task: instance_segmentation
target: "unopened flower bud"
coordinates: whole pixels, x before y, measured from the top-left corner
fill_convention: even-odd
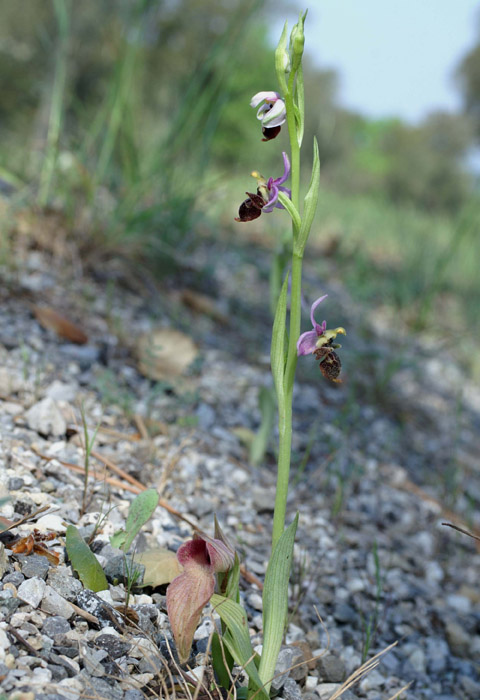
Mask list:
[[[290,72],[291,66],[290,56],[285,46],[279,44],[275,52],[275,65],[278,72],[280,70],[287,74]]]
[[[304,51],[305,38],[303,30],[303,26],[296,24],[292,30],[291,39],[292,52],[293,56],[302,56]]]
[[[305,39],[304,30],[304,23],[306,15],[306,11],[304,15],[300,14],[298,23],[293,27],[290,38],[290,49],[292,57],[293,70],[297,70],[301,62],[304,50]]]

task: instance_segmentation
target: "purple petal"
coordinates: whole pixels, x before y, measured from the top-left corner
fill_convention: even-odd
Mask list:
[[[315,330],[304,332],[300,337],[297,342],[297,354],[298,356],[310,354],[314,352],[316,348],[316,344],[318,336]]]
[[[270,197],[263,208],[262,211],[266,213],[270,213],[277,204],[278,196],[278,188],[273,184],[269,191]]]
[[[284,151],[282,154],[284,163],[284,171],[283,175],[279,178],[275,179],[274,182],[277,185],[281,185],[288,179],[290,172],[290,165],[289,160],[287,155]]]
[[[315,321],[314,314],[315,311],[318,306],[328,295],[328,294],[322,296],[312,303],[310,314],[311,321],[313,328],[316,328],[319,324]],[[324,329],[325,328],[323,328],[322,333]]]
[[[250,106],[254,108],[258,106],[262,101],[266,101],[272,103],[277,101],[280,97],[279,93],[272,91],[263,91],[255,94],[251,100]]]

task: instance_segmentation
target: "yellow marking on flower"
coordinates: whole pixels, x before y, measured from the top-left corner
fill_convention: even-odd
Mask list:
[[[338,334],[346,335],[346,331],[343,327],[339,327],[331,330],[326,329],[323,333],[318,339],[316,343],[316,348],[320,348],[334,340]]]

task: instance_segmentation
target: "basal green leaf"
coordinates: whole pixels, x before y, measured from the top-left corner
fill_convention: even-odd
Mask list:
[[[211,651],[213,668],[214,668],[219,684],[223,689],[228,690],[231,685],[231,671],[233,667],[234,660],[226,646],[221,640],[218,633],[215,632],[212,638]]]
[[[223,641],[233,657],[236,663],[244,668],[247,673],[252,684],[257,689],[262,689],[262,684],[258,671],[254,661],[254,652],[251,643],[246,613],[240,604],[217,594],[213,594],[210,601],[215,610],[227,627],[227,631],[223,637]],[[260,700],[265,700],[269,697],[263,689],[258,692],[256,697]]]
[[[128,552],[134,539],[141,529],[144,524],[149,520],[158,504],[159,496],[155,489],[149,489],[138,494],[132,502],[130,506],[125,529],[113,535],[110,540],[112,546],[121,548],[124,552]]]
[[[102,568],[95,556],[79,533],[75,526],[69,525],[66,531],[66,549],[73,568],[78,574],[80,579],[85,587],[95,592],[108,589],[108,584]]]
[[[294,540],[298,522],[298,513],[293,522],[282,534],[269,561],[265,578],[263,594],[263,626],[264,638],[263,649],[259,669],[259,675],[268,693],[282,642],[286,622],[288,599],[288,586],[292,561]]]

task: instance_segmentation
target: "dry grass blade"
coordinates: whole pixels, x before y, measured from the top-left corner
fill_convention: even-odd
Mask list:
[[[400,489],[412,493],[425,502],[433,505],[443,517],[447,518],[452,521],[459,524],[456,528],[464,527],[464,524],[457,514],[451,510],[444,507],[444,505],[438,500],[426,492],[424,490],[409,479],[406,479],[400,483],[393,483],[394,488]],[[474,537],[480,537],[480,531],[474,528]]]
[[[140,482],[115,464],[112,460],[98,452],[93,449],[90,454],[96,459],[101,462],[112,471],[119,476],[120,476],[126,481],[136,487],[139,491],[146,490],[146,487]]]
[[[127,433],[120,431],[114,429],[110,427],[100,425],[98,428],[98,432],[110,437],[115,438],[119,440],[125,440],[133,442],[138,442],[142,437],[140,433]],[[93,432],[92,428],[88,429]]]
[[[104,482],[116,488],[129,491],[136,494],[143,490],[147,490],[143,486],[141,490],[137,487],[110,477],[105,476],[105,474],[90,470],[88,475],[96,480]],[[51,461],[55,460],[63,466],[77,473],[84,474],[85,468],[83,467],[57,458],[59,457],[46,455],[40,452],[33,447],[32,449],[38,456],[47,461]]]
[[[172,661],[172,663],[180,677],[183,678],[185,674],[176,661],[173,653],[171,649],[169,641],[165,634],[164,638],[167,648],[169,654]],[[169,675],[171,680],[173,692],[173,697],[176,698],[175,680],[172,675],[167,665]],[[185,686],[185,691],[188,698],[192,700],[192,695],[188,683],[184,680]]]
[[[367,661],[349,676],[340,687],[334,693],[329,700],[336,700],[339,698],[356,683],[369,673],[371,671],[379,665],[381,657],[387,653],[399,643],[396,641]]]
[[[480,537],[474,534],[463,528],[451,523],[444,522],[440,523],[444,526],[445,526],[449,527],[476,540],[480,542]]]
[[[59,336],[76,344],[82,345],[88,343],[88,337],[81,328],[59,313],[54,308],[33,305],[32,310],[36,318],[41,325],[47,329],[53,331]]]
[[[398,697],[399,699],[400,694],[407,690],[411,686],[412,682],[408,683],[399,690],[394,693],[388,700],[396,700]]]
[[[263,582],[254,574],[248,570],[244,564],[240,564],[240,572],[243,578],[249,583],[255,584],[259,589],[259,590],[263,590],[264,586]]]
[[[198,677],[198,682],[193,695],[193,700],[198,700],[199,695],[201,690],[204,690],[204,694],[211,700],[215,700],[214,699],[207,685],[204,684],[205,671],[207,667],[207,663],[210,652],[213,636],[215,632],[215,628],[214,624],[208,638],[207,647],[205,653],[205,664],[202,668],[202,672],[199,678]]]
[[[98,625],[100,624],[98,618],[92,614],[84,610],[75,604],[70,601],[68,601],[71,607],[72,607],[76,614],[82,617],[93,624]]]
[[[45,505],[30,514],[26,515],[20,519],[16,521],[11,521],[6,518],[0,517],[0,521],[2,524],[0,531],[4,533],[33,519],[38,515],[50,509],[52,507],[49,505]]]
[[[133,418],[142,439],[145,440],[150,440],[150,435],[149,435],[147,427],[143,418],[140,414],[135,414]]]
[[[160,497],[163,492],[170,476],[176,467],[182,455],[184,448],[188,446],[190,442],[190,438],[186,436],[180,443],[168,460],[162,470],[160,479],[157,488]]]

